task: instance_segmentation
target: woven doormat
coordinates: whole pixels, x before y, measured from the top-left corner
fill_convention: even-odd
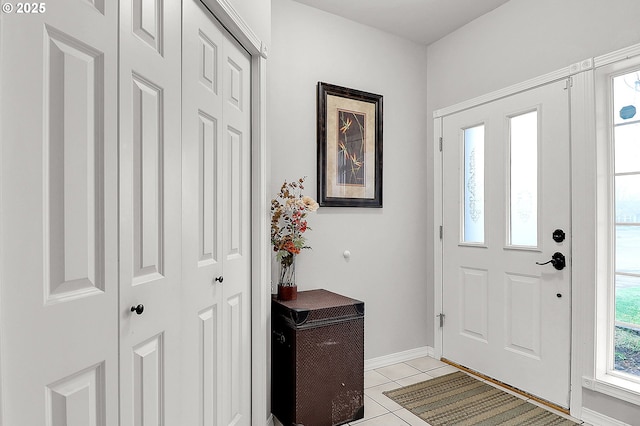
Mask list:
[[[506,426],[543,425],[575,425],[578,424],[548,411],[478,380],[462,372],[457,372],[394,390],[383,392],[386,396],[410,411],[433,426],[447,426],[482,425],[489,426],[502,425]]]

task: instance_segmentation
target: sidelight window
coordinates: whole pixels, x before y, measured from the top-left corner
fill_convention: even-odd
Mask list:
[[[613,77],[612,81],[611,142],[610,148],[613,152],[613,162],[610,176],[613,184],[613,191],[611,223],[614,256],[612,281],[615,307],[612,335],[613,347],[609,349],[613,354],[611,367],[613,371],[631,375],[640,379],[640,116],[636,113],[640,105],[640,70]]]
[[[485,129],[483,124],[464,130],[464,185],[463,192],[464,196],[463,227],[463,242],[468,243],[475,243],[479,244],[484,243],[485,220],[484,213],[484,151],[485,147],[484,140]]]
[[[598,280],[597,303],[598,315],[596,363],[596,377],[603,383],[612,387],[614,394],[617,389],[625,389],[634,393],[634,402],[640,395],[640,113],[640,62],[634,68],[624,68],[624,63],[614,64],[602,68],[596,72],[598,84],[596,88],[598,127]]]

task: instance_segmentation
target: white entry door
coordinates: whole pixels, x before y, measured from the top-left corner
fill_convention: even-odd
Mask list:
[[[570,283],[571,236],[570,209],[569,102],[566,81],[560,81],[454,114],[443,118],[443,309],[444,316],[443,341],[443,357],[563,407],[569,406],[571,288]],[[564,256],[567,264],[562,268],[561,259],[540,266],[554,257]]]
[[[181,395],[180,357],[181,353],[180,305],[181,289],[181,42],[180,2],[160,1],[122,0],[120,4],[120,136],[119,140],[120,286],[120,426],[164,426],[185,424],[180,417]]]
[[[0,271],[1,299],[2,424],[28,426],[105,426],[117,424],[118,360],[118,330],[115,314],[118,304],[117,226],[117,4],[113,2],[84,2],[58,0],[36,4],[3,2],[1,46],[1,178]]]
[[[250,77],[251,73],[249,56],[218,23],[199,0],[183,0],[183,153],[182,157],[183,185],[183,299],[182,303],[183,339],[183,387],[184,425],[251,425],[251,349],[250,236],[251,156]]]

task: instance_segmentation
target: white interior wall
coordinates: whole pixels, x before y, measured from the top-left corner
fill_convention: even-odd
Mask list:
[[[428,112],[431,117],[433,111],[561,68],[588,58],[604,54],[640,42],[640,28],[637,24],[637,19],[640,14],[640,3],[635,0],[512,0],[428,47]],[[588,390],[583,390],[583,407],[630,424],[637,423],[640,407]],[[429,120],[429,169],[433,164],[433,120]],[[433,219],[430,213],[427,241],[435,241],[431,231]],[[433,181],[428,179],[428,199],[433,200]],[[433,246],[428,248],[429,270],[432,270]],[[429,297],[433,294],[433,277],[429,276]],[[584,312],[593,312],[595,306],[579,306]],[[574,229],[573,232],[596,232],[592,229]]]
[[[271,43],[271,0],[226,0],[242,18],[265,46],[270,47]]]
[[[369,359],[426,346],[430,323],[427,317],[432,301],[428,296],[426,284],[430,272],[427,268],[426,214],[430,207],[426,191],[430,171],[426,163],[427,152],[426,47],[289,0],[272,0],[272,46],[269,53],[268,74],[268,117],[271,152],[271,179],[273,196],[277,193],[283,180],[308,175],[305,194],[316,196],[316,83],[320,81],[383,95],[384,120],[383,209],[347,208],[321,208],[308,219],[313,230],[307,233],[311,250],[305,250],[299,257],[297,269],[299,291],[324,288],[365,302],[365,358]],[[352,255],[348,263],[341,255],[348,249]]]

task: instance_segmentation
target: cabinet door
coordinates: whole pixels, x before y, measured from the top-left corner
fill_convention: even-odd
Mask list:
[[[183,297],[182,302],[183,344],[183,407],[185,424],[202,425],[250,425],[250,419],[250,189],[250,62],[247,54],[238,47],[199,1],[185,0],[183,4],[183,146],[182,156],[183,184]]]
[[[3,4],[1,46],[1,163],[0,268],[2,332],[2,424],[32,426],[104,426],[117,424],[118,352],[117,306],[118,302],[117,249],[117,3],[104,1],[84,2],[58,0],[54,2],[13,4]]]
[[[120,139],[119,151],[120,273],[120,398],[121,426],[184,425],[180,418],[180,342],[181,228],[181,40],[180,2],[156,0],[129,0],[120,2]],[[131,310],[140,305],[139,313]]]

